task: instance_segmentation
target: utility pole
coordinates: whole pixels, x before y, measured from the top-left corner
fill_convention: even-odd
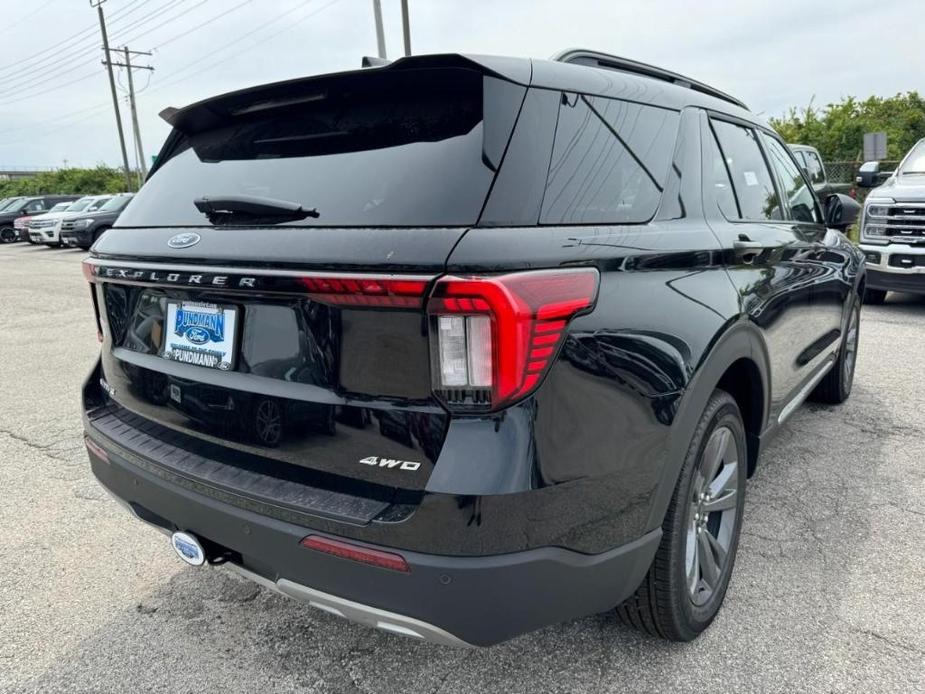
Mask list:
[[[408,0],[401,0],[402,21],[403,29],[404,55],[411,56],[410,27],[408,5]]]
[[[89,0],[91,6],[97,8],[103,44],[104,52],[106,59],[104,62],[107,66],[108,72],[108,76],[118,132],[119,136],[124,173],[127,187],[131,188],[131,179],[123,129],[121,119],[112,67],[109,60],[109,47],[104,15],[102,5],[105,0]]]
[[[142,178],[142,183],[147,176],[147,167],[145,161],[137,115],[137,110],[132,71],[135,69],[145,69],[151,71],[155,69],[150,66],[132,66],[131,61],[131,54],[152,56],[150,52],[130,51],[128,47],[124,47],[125,65],[127,69],[130,104],[134,133],[136,147],[138,152]]]
[[[153,71],[154,67],[146,65],[132,65],[131,60],[131,55],[140,55],[151,56],[151,52],[131,51],[127,47],[110,49],[124,54],[125,62],[116,62],[108,59],[104,62],[111,70],[113,66],[126,68],[128,76],[129,103],[133,126],[135,151],[138,157],[141,177],[139,183],[139,189],[147,175],[147,169],[144,159],[139,127],[132,70],[139,69]]]
[[[383,60],[387,58],[385,43],[382,14],[380,0],[372,0],[373,2],[374,18],[377,38],[378,56]]]

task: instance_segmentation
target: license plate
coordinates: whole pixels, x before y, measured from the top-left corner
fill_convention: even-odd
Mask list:
[[[237,309],[234,307],[198,302],[167,301],[164,344],[160,355],[167,360],[223,370],[230,370],[235,364],[235,345]]]

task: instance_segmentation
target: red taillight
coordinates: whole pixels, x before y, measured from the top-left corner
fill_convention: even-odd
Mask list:
[[[83,260],[81,264],[83,274],[86,280],[91,283],[95,282],[97,278],[95,272],[96,266],[92,264],[87,260]]]
[[[341,306],[354,306],[366,308],[418,308],[422,306],[428,280],[424,278],[382,278],[357,275],[340,277],[326,276],[308,276],[299,278],[300,283],[304,286],[313,300],[323,303]]]
[[[88,451],[105,462],[109,462],[108,454],[105,450],[89,437],[85,436],[85,444]]]
[[[97,280],[96,270],[96,266],[84,260],[81,265],[85,279],[90,283],[90,294],[95,316],[97,327],[97,338],[100,343],[104,342],[100,313],[94,286]]]
[[[446,277],[437,282],[427,308],[431,317],[431,333],[435,390],[448,405],[476,409],[497,409],[522,399],[537,386],[561,344],[568,322],[576,315],[592,307],[597,295],[599,272],[593,268],[532,271],[498,276]]]
[[[316,535],[310,535],[301,540],[300,544],[304,547],[343,558],[387,569],[408,573],[410,568],[405,559],[398,554],[370,548]]]

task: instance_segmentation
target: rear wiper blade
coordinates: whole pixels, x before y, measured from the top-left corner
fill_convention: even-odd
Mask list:
[[[256,196],[236,195],[204,196],[193,201],[197,209],[206,216],[213,225],[235,225],[274,224],[286,221],[295,221],[307,218],[318,218],[321,214],[314,208],[306,209],[300,203]]]

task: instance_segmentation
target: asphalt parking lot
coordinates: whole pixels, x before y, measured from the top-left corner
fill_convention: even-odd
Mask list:
[[[768,448],[749,487],[741,549],[724,610],[709,631],[693,644],[667,644],[627,629],[606,614],[551,627],[488,650],[461,651],[423,644],[355,626],[259,588],[220,569],[191,569],[177,560],[163,535],[131,519],[93,480],[83,449],[78,398],[80,385],[98,350],[87,289],[78,264],[84,252],[16,245],[0,246],[0,651],[0,691],[122,692],[126,691],[335,692],[925,692],[925,300],[893,295],[884,307],[864,307],[856,387],[848,404],[837,408],[804,406]]]

